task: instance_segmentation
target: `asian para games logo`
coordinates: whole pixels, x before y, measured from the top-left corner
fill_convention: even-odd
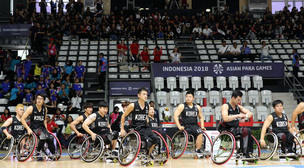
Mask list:
[[[214,73],[217,74],[222,74],[223,70],[223,66],[220,64],[215,64],[213,68]]]

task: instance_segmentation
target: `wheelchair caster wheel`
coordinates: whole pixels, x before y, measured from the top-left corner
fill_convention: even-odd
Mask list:
[[[101,163],[103,160],[103,158],[100,158]]]
[[[271,157],[270,160],[273,160],[273,157]]]
[[[286,161],[289,161],[289,157],[286,157]]]
[[[236,164],[238,164],[238,160],[235,160]]]
[[[245,161],[242,162],[244,166],[246,163]]]
[[[155,164],[153,162],[149,162],[148,164],[149,166],[153,166]]]
[[[194,156],[194,159],[198,159],[198,156]]]
[[[116,163],[117,163],[117,159],[113,159],[113,162]]]
[[[255,160],[254,163],[257,164],[258,162],[258,160]]]
[[[210,156],[208,155],[207,154],[206,159],[209,159]]]
[[[300,158],[298,157],[295,158],[298,162]]]

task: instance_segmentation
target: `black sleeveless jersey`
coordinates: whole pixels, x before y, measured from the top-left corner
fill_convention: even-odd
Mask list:
[[[300,128],[301,130],[304,126],[304,112],[298,115],[298,120]]]
[[[234,119],[233,121],[227,122],[222,121],[222,126],[225,128],[234,128],[239,127],[239,122],[238,118]],[[233,109],[233,108],[229,102],[227,103],[225,104],[227,104],[229,108],[228,109],[228,116],[236,115],[240,114],[240,109],[237,104],[235,107],[235,109]]]
[[[281,133],[288,132],[288,119],[287,117],[283,112],[282,117],[280,117],[274,112],[270,114],[273,116],[273,121],[271,125],[272,127],[272,131],[275,133]]]
[[[45,127],[44,126],[44,122],[45,118],[46,109],[43,105],[40,112],[38,110],[36,104],[34,104],[33,106],[32,104],[33,110],[33,111],[30,118],[30,127],[35,129],[36,128],[40,127],[41,126]]]
[[[140,105],[139,105],[138,101],[134,103],[134,108],[132,112],[132,126],[135,127],[142,126],[146,126],[147,124],[147,120],[149,108],[149,106],[147,102],[145,102],[145,106],[144,109],[141,109]]]
[[[25,129],[23,125],[16,117],[15,115],[12,119],[11,129],[11,133],[14,138],[20,137],[21,136],[25,134]]]
[[[83,122],[88,118],[85,116],[85,114],[80,115],[83,116],[83,121],[76,125],[76,129],[79,131],[83,131],[84,129],[82,127]]]
[[[92,131],[98,134],[99,133],[105,131],[107,131],[108,127],[108,114],[106,114],[103,118],[98,112],[94,113],[96,114],[96,118],[95,120],[91,125]]]
[[[193,104],[193,107],[191,108],[186,104],[188,103],[184,103],[184,108],[181,114],[182,125],[192,125],[197,124],[197,119],[199,111],[196,104]]]
[[[152,130],[156,130],[157,132],[158,128],[158,122],[156,118],[154,119],[153,119],[150,117],[148,117],[149,121],[149,125]]]

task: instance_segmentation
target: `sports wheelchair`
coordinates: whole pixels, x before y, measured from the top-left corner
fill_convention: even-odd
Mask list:
[[[231,159],[235,160],[237,164],[240,159],[245,165],[246,162],[253,162],[257,164],[257,163],[260,158],[261,150],[258,142],[254,136],[252,134],[251,136],[253,139],[253,150],[250,156],[250,158],[245,158],[245,154],[243,154],[241,144],[241,135],[234,136],[231,132],[224,131],[215,138],[213,142],[211,153],[211,158],[214,163],[219,165],[224,164],[230,160]]]
[[[84,133],[82,137],[78,137],[75,133],[75,135],[72,136],[74,136],[70,141],[68,145],[68,155],[69,155],[71,159],[80,159],[81,157],[80,152],[81,154],[81,147],[83,142],[84,142],[87,137]]]
[[[11,152],[13,151],[13,156],[15,159],[16,153],[16,144],[19,142],[13,137],[11,137],[11,139],[4,138],[6,139],[2,140],[0,147],[0,160],[4,160],[5,159],[11,154],[12,154]]]
[[[141,161],[142,166],[143,165],[148,165],[153,167],[154,163],[161,165],[165,164],[168,161],[169,157],[169,150],[167,144],[165,140],[161,135],[161,134],[153,130],[152,130],[154,134],[158,137],[159,141],[155,146],[150,154],[154,157],[151,160],[147,155],[148,147],[149,149],[146,139],[141,138],[141,137],[137,131],[132,131],[127,134],[122,140],[119,148],[118,155],[118,160],[120,164],[124,166],[128,166],[132,164],[135,160]]]
[[[31,135],[27,134],[23,135],[19,141],[17,146],[16,153],[16,159],[17,157],[18,161],[23,162],[27,161],[29,158],[34,159],[38,159],[40,158],[44,160],[42,161],[45,161],[49,159],[54,160],[56,161],[60,159],[62,152],[61,144],[55,135],[49,132],[50,136],[57,142],[54,143],[55,149],[55,153],[53,154],[52,155],[48,147],[48,145],[45,141],[44,148],[43,146],[42,151],[37,151],[36,148],[39,142],[39,138],[37,138],[36,134],[32,133]]]
[[[179,131],[172,137],[170,154],[173,159],[177,159],[179,158],[187,151],[186,153],[192,155],[195,159],[200,158],[209,158],[209,157],[211,154],[211,150],[212,142],[210,138],[205,131],[202,131],[203,137],[203,143],[200,150],[201,150],[201,153],[196,153],[196,140],[192,134],[188,134],[184,129],[183,131]]]
[[[91,136],[87,137],[82,143],[81,147],[80,148],[80,156],[84,162],[85,162],[89,163],[94,162],[99,159],[101,160],[105,160],[109,159],[113,161],[114,163],[117,162],[118,155],[113,154],[112,150],[109,150],[106,146],[107,144],[111,144],[111,142],[113,138],[113,134],[109,134],[108,137],[109,142],[107,143],[106,144],[103,136],[97,135],[95,141],[93,141]]]
[[[284,149],[282,149],[282,140],[279,140],[278,136],[274,133],[270,131],[271,132],[266,133],[265,136],[264,141],[265,139],[266,146],[261,148],[262,153],[261,154],[261,160],[266,160],[270,159],[272,160],[274,156],[279,156],[279,158],[284,157],[285,157],[287,161],[291,158],[296,159],[294,160],[299,160],[299,159],[302,155],[302,150],[301,141],[296,137],[298,136],[294,136],[294,139],[292,148],[294,152],[294,155],[289,155],[285,154]],[[297,135],[300,136],[300,135],[301,134]]]

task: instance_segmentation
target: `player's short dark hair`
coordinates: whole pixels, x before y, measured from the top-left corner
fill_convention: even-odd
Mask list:
[[[191,94],[194,98],[194,92],[192,91],[188,91],[187,90],[186,95]]]
[[[108,103],[104,101],[101,101],[99,104],[98,108],[99,106],[99,108],[104,107],[108,107]]]
[[[93,103],[89,102],[86,102],[84,105],[84,109],[91,108],[93,108]]]
[[[41,96],[45,101],[46,97],[46,94],[41,92],[36,95],[36,99],[39,97],[37,96]]]
[[[244,96],[243,95],[243,93],[241,91],[237,90],[233,91],[232,94],[231,98],[235,97],[233,98],[235,98]]]
[[[281,104],[283,105],[283,101],[281,100],[276,100],[274,101],[273,101],[272,105],[274,109],[276,105]]]
[[[142,87],[138,89],[138,94],[141,94],[142,91],[144,91],[148,92],[148,90],[144,87]]]

